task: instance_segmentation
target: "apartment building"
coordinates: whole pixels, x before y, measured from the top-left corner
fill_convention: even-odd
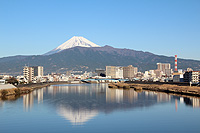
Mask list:
[[[199,83],[200,81],[200,71],[186,71],[184,74],[184,82],[186,82]]]
[[[28,82],[32,82],[34,77],[34,68],[26,66],[23,68],[23,74],[25,78],[26,78]]]
[[[43,76],[43,66],[34,66],[32,67],[34,70],[34,76]]]
[[[130,65],[126,67],[123,67],[123,77],[126,78],[131,79],[135,77],[136,77],[137,71],[138,73],[138,68],[136,67],[132,67],[134,66]]]
[[[40,76],[43,76],[43,67],[41,66],[31,66],[33,67],[24,66],[23,70],[23,74],[25,78],[26,78],[28,82],[32,82],[34,78],[34,77],[38,76],[42,77]]]
[[[123,67],[113,66],[106,66],[106,75],[107,77],[116,78],[123,78]]]

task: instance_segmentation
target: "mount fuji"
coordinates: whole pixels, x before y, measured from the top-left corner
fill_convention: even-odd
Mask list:
[[[71,48],[79,46],[80,47],[99,47],[101,46],[97,45],[94,43],[83,37],[77,36],[75,36],[73,37],[56,48],[44,54],[45,55],[49,55],[60,52],[61,51]]]
[[[156,63],[160,62],[163,63],[170,63],[173,69],[174,67],[174,58],[172,55],[171,57],[160,55],[156,55],[152,53],[148,52],[138,51],[132,49],[128,49],[124,48],[125,49],[115,48],[107,45],[101,47],[97,45],[82,37],[74,36],[69,40],[64,43],[58,47],[45,54],[41,55],[30,55],[28,56],[22,55],[7,57],[0,58],[0,74],[5,74],[18,75],[22,74],[22,71],[25,64],[29,64],[31,66],[44,66],[44,73],[46,74],[54,72],[55,73],[66,73],[66,71],[74,70],[89,71],[93,71],[97,68],[105,69],[106,66],[125,66],[132,65],[139,68],[137,69],[142,72],[149,70],[156,70]],[[193,68],[193,70],[200,71],[200,61],[196,60],[182,59],[178,58],[178,67],[184,70],[188,68]]]

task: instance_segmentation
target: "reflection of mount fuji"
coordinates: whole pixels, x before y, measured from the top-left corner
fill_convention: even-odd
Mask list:
[[[57,112],[66,119],[70,121],[72,124],[73,125],[81,125],[83,124],[97,115],[98,115],[98,111],[96,110],[79,109],[76,109],[76,110],[70,107],[66,107],[60,106],[62,107],[58,107],[57,110],[58,110]]]
[[[152,93],[138,93],[133,90],[112,89],[108,89],[106,84],[93,84],[89,85],[85,84],[86,85],[80,85],[58,86],[52,86],[48,87],[47,91],[48,95],[47,95],[50,100],[51,98],[54,102],[50,105],[56,107],[58,114],[70,121],[72,125],[79,125],[84,124],[84,123],[98,115],[98,113],[102,112],[109,113],[114,111],[115,110],[124,110],[134,108],[147,107],[153,105],[159,101],[169,101],[170,97],[167,95],[163,95],[163,97],[157,97]]]
[[[109,89],[106,84],[82,84],[80,85],[65,85],[51,86],[43,89],[43,93],[38,90],[38,101],[45,100],[45,104],[48,104],[52,109],[56,108],[56,112],[65,119],[69,120],[72,125],[81,125],[93,118],[102,112],[106,113],[110,113],[116,110],[124,110],[141,108],[146,107],[150,107],[155,104],[160,103],[175,102],[175,99],[180,99],[181,104],[187,100],[187,104],[191,103],[191,105],[199,105],[199,99],[194,100],[171,96],[167,94],[161,93],[149,92],[147,91],[139,93],[136,92],[132,89],[127,90],[117,89]],[[34,92],[28,95],[35,95]],[[34,96],[30,96],[26,98],[29,98]],[[33,103],[32,101],[27,103]]]

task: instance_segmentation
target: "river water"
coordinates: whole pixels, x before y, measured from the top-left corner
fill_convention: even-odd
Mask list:
[[[164,132],[189,132],[200,133],[200,98],[186,98],[178,96],[169,95],[164,93],[159,93],[147,91],[137,92],[132,89],[128,90],[116,89],[109,89],[107,84],[67,84],[65,85],[55,85],[36,90],[29,94],[20,97],[14,100],[5,100],[7,101],[0,100],[0,133],[14,132],[17,133],[37,133],[44,132],[49,133],[53,132],[60,133],[60,132],[67,133],[79,132],[84,133],[122,133],[145,132],[159,133]]]

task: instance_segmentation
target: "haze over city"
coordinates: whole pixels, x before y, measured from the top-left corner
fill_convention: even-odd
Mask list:
[[[0,24],[0,40],[1,48],[0,57],[19,55],[40,55],[45,53],[60,45],[74,36],[83,36],[96,44],[101,46],[108,45],[118,48],[125,48],[151,52],[155,54],[170,56],[177,54],[179,58],[200,60],[199,52],[200,46],[200,19],[199,15],[200,11],[200,0],[161,0],[163,1],[158,0],[118,1],[114,0],[104,1],[72,1],[58,0],[60,1],[46,0],[41,1],[37,0],[31,1],[20,0],[16,1],[12,0],[0,0],[0,15],[1,19]]]

